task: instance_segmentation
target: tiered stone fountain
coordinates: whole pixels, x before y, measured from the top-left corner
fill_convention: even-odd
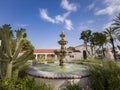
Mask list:
[[[28,76],[31,78],[35,78],[37,84],[41,83],[41,82],[46,84],[52,86],[54,90],[63,90],[64,87],[70,83],[76,83],[80,85],[80,87],[84,87],[84,86],[88,85],[88,76],[89,76],[87,72],[86,71],[86,67],[85,65],[77,64],[72,64],[66,63],[65,68],[61,68],[63,65],[64,67],[64,59],[67,53],[66,48],[65,50],[65,46],[68,42],[64,39],[65,37],[65,35],[63,31],[60,35],[61,39],[61,40],[57,42],[61,45],[61,49],[60,50],[56,50],[55,53],[56,54],[59,56],[59,66],[58,63],[54,64],[56,63],[50,64],[37,64],[29,67],[29,69],[27,71]]]
[[[60,35],[61,39],[62,40],[58,41],[59,45],[61,45],[61,49],[60,50],[56,50],[55,53],[59,58],[60,56],[59,60],[59,64],[60,66],[64,66],[64,59],[66,55],[67,51],[65,49],[65,45],[69,42],[64,39],[65,37],[65,35],[63,31]]]

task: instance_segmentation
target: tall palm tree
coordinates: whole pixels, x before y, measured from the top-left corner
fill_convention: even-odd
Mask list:
[[[114,21],[112,25],[113,25],[114,29],[116,29],[116,32],[118,37],[117,37],[120,42],[120,12],[117,17],[116,15],[116,18],[112,20]]]
[[[116,55],[114,42],[114,37],[116,29],[114,28],[108,27],[110,28],[106,28],[106,32],[105,30],[104,32],[110,41],[110,42],[112,45],[113,52],[115,61],[116,59]]]
[[[15,68],[19,68],[24,65],[22,64],[24,63],[31,58],[33,54],[33,50],[29,50],[25,52],[22,56],[19,56],[19,54],[21,51],[23,42],[26,38],[27,35],[24,28],[23,30],[22,28],[18,30],[15,31],[15,33],[12,31],[10,25],[5,24],[5,26],[4,24],[0,30],[0,34],[2,42],[2,47],[0,49],[1,49],[0,52],[1,61],[2,60],[6,61],[7,65],[6,70],[6,77],[7,77],[11,78],[13,74],[12,75],[13,71],[13,67],[15,71],[17,69]]]
[[[87,43],[90,42],[91,34],[91,30],[85,30],[83,31],[82,32],[80,38],[80,39],[84,40],[84,43],[86,47],[86,51],[89,55],[89,52],[87,48]]]
[[[117,17],[116,15],[116,18],[112,20],[114,21],[112,25],[114,25],[114,27],[118,32],[120,35],[120,12]]]

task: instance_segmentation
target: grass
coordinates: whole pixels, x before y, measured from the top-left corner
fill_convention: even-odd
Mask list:
[[[43,59],[33,60],[34,63],[44,63],[46,61],[48,63],[54,63],[55,61],[55,59],[53,58],[46,58],[48,59]]]
[[[98,59],[92,59],[94,58],[90,59],[85,59],[87,60],[80,59],[76,59],[71,61],[71,63],[82,63],[95,64],[101,64],[102,62],[102,61]]]

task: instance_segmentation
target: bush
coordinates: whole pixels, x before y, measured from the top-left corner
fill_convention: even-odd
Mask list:
[[[63,90],[82,90],[79,86],[78,84],[69,84],[71,85],[67,85]]]
[[[45,60],[49,63],[54,63],[55,59],[53,58],[49,58]]]
[[[31,80],[26,77],[22,78],[24,79],[19,78],[15,79],[6,78],[2,80],[0,84],[1,84],[0,90],[52,90],[52,88],[44,84],[36,85],[35,80],[33,79]]]
[[[95,64],[97,65],[90,65],[88,69],[88,70],[90,74],[91,88],[94,90],[120,90],[120,85],[119,87],[120,83],[120,66],[118,65],[119,64],[113,61],[107,61],[105,62],[101,65]]]
[[[19,78],[23,78],[27,76],[26,70],[28,69],[28,66],[25,66],[25,67],[19,70],[18,75]]]

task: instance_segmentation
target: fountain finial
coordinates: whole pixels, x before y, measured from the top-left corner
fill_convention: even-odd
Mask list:
[[[60,36],[63,41],[65,37],[64,31],[62,31],[62,34],[61,32]]]

